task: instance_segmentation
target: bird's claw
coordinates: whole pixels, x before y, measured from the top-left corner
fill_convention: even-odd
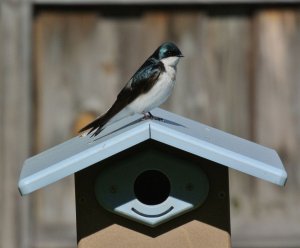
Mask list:
[[[159,117],[154,116],[149,112],[145,113],[143,113],[144,117],[143,116],[143,120],[149,120],[150,119],[151,120],[164,121],[164,119]]]

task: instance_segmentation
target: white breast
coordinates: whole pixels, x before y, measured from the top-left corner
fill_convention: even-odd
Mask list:
[[[176,76],[176,66],[179,61],[179,57],[170,57],[165,59],[161,60],[163,64],[164,63],[166,71],[160,75],[158,80],[154,86],[147,93],[143,94],[136,99],[131,103],[127,106],[135,113],[141,113],[139,114],[145,113],[159,106],[166,101],[172,92],[175,84]]]

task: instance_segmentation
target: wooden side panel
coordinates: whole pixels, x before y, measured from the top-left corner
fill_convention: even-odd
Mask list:
[[[103,230],[81,240],[78,245],[78,248],[98,248],[100,242],[104,247],[111,248],[120,248],[118,247],[129,248],[133,247],[150,248],[154,247],[161,248],[180,248],[184,247],[189,248],[230,248],[231,246],[230,235],[226,232],[201,222],[194,220],[172,230],[158,237],[154,238],[144,235],[139,232],[124,227],[116,224],[110,226]]]

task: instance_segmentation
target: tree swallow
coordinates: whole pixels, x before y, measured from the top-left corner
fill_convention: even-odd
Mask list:
[[[166,101],[172,92],[175,84],[177,67],[178,62],[183,55],[177,46],[171,42],[166,42],[159,46],[155,51],[144,63],[130,79],[118,95],[116,100],[108,111],[81,129],[79,133],[90,129],[89,134],[95,131],[91,136],[97,136],[106,126],[126,117],[137,113],[139,114],[143,114],[146,119],[150,118],[151,119],[156,118],[149,112],[153,109],[159,106]]]

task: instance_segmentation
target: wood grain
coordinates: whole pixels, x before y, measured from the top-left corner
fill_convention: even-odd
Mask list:
[[[38,16],[35,22],[35,41],[36,45],[35,56],[35,72],[37,96],[37,129],[36,133],[37,141],[37,152],[41,151],[67,139],[72,135],[71,128],[79,115],[85,112],[93,112],[101,114],[113,103],[118,92],[124,85],[131,75],[140,65],[145,57],[149,55],[149,45],[155,43],[156,38],[162,40],[158,31],[154,37],[155,29],[146,36],[143,32],[155,22],[159,25],[165,20],[158,13],[146,15],[144,19],[137,17],[121,20],[108,17],[102,17],[95,12],[83,13],[70,13],[48,13]],[[72,244],[72,240],[75,240],[75,212],[73,178],[68,178],[35,194],[34,204],[35,218],[35,231],[37,235],[36,246],[44,247],[43,243],[50,245]],[[55,236],[59,228],[61,240],[50,240],[47,236]],[[164,32],[163,25],[161,25],[162,33]]]
[[[261,35],[257,37],[256,72],[256,102],[255,111],[256,115],[255,120],[255,140],[264,145],[272,147],[278,151],[286,167],[289,176],[287,184],[285,188],[280,188],[258,181],[255,195],[256,203],[252,210],[256,213],[247,227],[253,231],[246,234],[250,237],[254,235],[257,237],[264,236],[270,236],[274,237],[270,244],[277,242],[278,246],[287,246],[284,244],[300,244],[300,235],[299,222],[300,209],[296,207],[300,202],[300,198],[297,196],[300,183],[300,170],[298,165],[300,160],[299,152],[300,142],[299,108],[300,78],[299,70],[300,42],[300,19],[299,10],[291,9],[280,10],[271,9],[259,12],[256,17],[257,27],[257,32]],[[259,223],[264,223],[266,229],[262,234],[252,228]]]
[[[17,184],[21,166],[25,158],[29,156],[31,140],[31,131],[30,127],[31,121],[31,98],[30,76],[29,51],[28,46],[30,42],[30,23],[29,19],[31,14],[30,8],[26,3],[13,5],[8,1],[2,1],[0,4],[0,36],[2,40],[0,66],[1,73],[0,92],[1,105],[0,134],[0,178],[1,182],[0,187],[0,217],[1,221],[0,230],[0,247],[28,247],[30,234],[29,217],[29,203],[28,198],[21,199],[17,188]]]
[[[96,44],[95,33],[99,28],[96,21],[96,17],[95,13],[79,15],[75,13],[69,13],[68,15],[56,14],[50,14],[39,16],[35,26],[35,38],[37,43],[36,58],[35,62],[37,67],[36,73],[37,101],[39,107],[37,114],[37,151],[41,151],[53,145],[61,142],[71,137],[73,123],[76,118],[75,113],[78,114],[85,110],[85,106],[80,107],[78,103],[83,101],[82,94],[94,96],[98,91],[99,99],[105,98],[105,94],[100,91],[95,81],[102,82],[95,74],[101,67],[101,62],[96,51],[96,47],[92,46]],[[76,226],[75,221],[74,188],[73,178],[70,177],[55,184],[36,194],[33,203],[35,214],[35,231],[38,238],[35,242],[38,247],[53,246],[64,247],[66,246],[71,247],[76,245],[75,239],[76,235],[75,230]],[[89,62],[83,60],[84,54],[89,54],[90,58]],[[92,109],[93,102],[87,103],[84,102]],[[60,234],[58,239],[53,238],[56,234]]]
[[[237,18],[235,17],[228,17],[208,16],[202,13],[192,14],[187,13],[173,15],[172,23],[173,31],[176,40],[186,56],[179,66],[178,78],[174,97],[172,97],[173,111],[221,129],[225,131],[232,132],[243,137],[248,137],[249,125],[249,67],[249,60],[247,59],[250,48],[249,38],[250,34],[250,22],[247,16]]]
[[[240,194],[234,197],[232,207],[234,211],[232,224],[235,237],[234,244],[239,247],[290,247],[299,245],[299,219],[295,216],[299,216],[299,208],[294,207],[299,204],[299,197],[295,197],[299,184],[299,169],[297,165],[299,160],[299,117],[299,74],[298,70],[300,46],[299,40],[300,36],[299,21],[299,11],[271,9],[257,12],[254,17],[255,35],[253,47],[254,59],[254,98],[253,103],[254,114],[253,118],[254,140],[259,143],[276,149],[283,160],[288,172],[289,178],[285,188],[280,188],[262,181],[256,181],[246,187],[245,183],[240,184]]]

